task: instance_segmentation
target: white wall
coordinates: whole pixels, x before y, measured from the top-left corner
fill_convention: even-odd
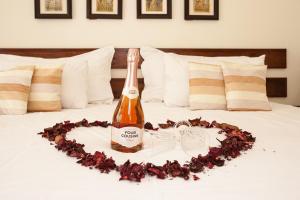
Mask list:
[[[223,48],[288,48],[288,70],[270,70],[269,77],[288,76],[288,99],[275,99],[282,102],[296,105],[300,105],[300,7],[300,0],[220,0],[220,21],[184,21],[184,0],[173,0],[173,20],[136,20],[136,0],[124,0],[123,20],[86,20],[86,0],[73,0],[73,20],[40,20],[34,19],[34,0],[0,0],[0,48],[26,48],[45,47],[43,48],[59,47],[63,48],[100,47],[111,43],[117,47],[138,47],[142,45],[150,45],[155,47]]]

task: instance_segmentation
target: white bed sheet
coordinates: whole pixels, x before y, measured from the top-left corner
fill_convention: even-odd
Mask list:
[[[204,174],[199,174],[200,181],[185,181],[179,178],[172,180],[158,180],[154,178],[146,178],[140,183],[132,183],[125,181],[118,181],[119,174],[115,172],[108,174],[101,174],[95,170],[90,170],[75,163],[75,160],[58,151],[45,140],[36,134],[44,128],[65,120],[77,121],[85,118],[90,121],[97,120],[106,120],[111,121],[112,115],[116,102],[112,105],[94,105],[82,110],[65,110],[61,112],[47,113],[34,113],[21,116],[0,116],[0,200],[21,199],[117,199],[166,199],[170,200],[183,199],[249,199],[264,200],[269,199],[276,200],[283,199],[296,200],[300,199],[299,181],[300,177],[300,109],[295,107],[272,103],[273,112],[238,112],[216,111],[191,111],[185,108],[169,108],[160,103],[147,103],[143,105],[146,120],[155,123],[162,122],[168,119],[177,120],[183,120],[200,116],[209,121],[215,120],[237,125],[242,129],[252,132],[257,139],[253,149],[235,160],[226,163],[224,167],[213,169]],[[161,164],[167,159],[177,159],[182,163],[191,158],[178,148],[158,154],[153,151],[146,151],[132,155],[117,153],[109,149],[109,141],[110,129],[96,128],[80,128],[70,133],[70,138],[75,138],[80,142],[87,144],[86,150],[92,152],[96,150],[103,151],[113,156],[119,164],[129,158],[135,161],[146,160]]]

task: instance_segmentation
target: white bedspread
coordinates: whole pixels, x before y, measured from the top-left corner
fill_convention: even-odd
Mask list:
[[[209,121],[215,120],[236,125],[245,130],[252,132],[257,139],[253,149],[235,160],[226,163],[224,167],[213,169],[204,174],[199,174],[200,181],[185,181],[179,178],[172,180],[159,180],[155,178],[146,178],[140,183],[132,183],[125,181],[118,181],[119,175],[115,171],[110,174],[101,174],[96,170],[90,170],[75,163],[76,160],[68,157],[63,153],[59,152],[44,139],[36,134],[45,128],[65,120],[78,121],[86,117],[89,121],[98,120],[106,120],[111,121],[112,115],[115,105],[95,105],[83,110],[66,110],[55,113],[36,113],[19,116],[0,116],[0,200],[21,199],[71,199],[75,200],[102,199],[164,199],[168,200],[185,199],[221,199],[278,200],[286,199],[291,200],[300,200],[300,189],[299,185],[300,173],[300,109],[295,107],[277,104],[272,104],[273,112],[238,112],[216,111],[190,111],[184,108],[169,108],[159,103],[148,103],[143,105],[146,120],[155,123],[164,121],[169,118],[173,120],[182,120],[190,118],[195,118],[200,116]],[[161,164],[167,159],[177,159],[182,163],[191,158],[178,148],[158,154],[150,149],[133,155],[117,153],[109,149],[110,129],[96,128],[85,129],[79,128],[70,133],[70,138],[74,138],[87,145],[86,150],[93,153],[95,150],[104,151],[115,158],[118,164],[129,158],[139,162],[145,160]]]

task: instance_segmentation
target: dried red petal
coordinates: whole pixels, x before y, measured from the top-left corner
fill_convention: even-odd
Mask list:
[[[202,172],[204,169],[204,163],[202,162],[197,158],[193,157],[191,160],[191,162],[187,165],[189,168],[191,172],[196,173]]]
[[[159,127],[162,129],[166,129],[174,127],[176,123],[175,122],[171,120],[166,120],[168,121],[164,124],[159,124]]]
[[[180,177],[186,179],[184,180],[188,180],[189,179],[190,171],[188,167],[184,166],[182,167],[176,160],[173,162],[167,161],[165,165],[163,167],[165,172],[173,177]]]
[[[139,164],[135,163],[131,164],[129,160],[122,165],[118,168],[119,171],[121,176],[119,180],[125,180],[139,182],[145,177],[145,172],[144,168],[142,164]]]
[[[208,122],[204,120],[201,120],[201,118],[198,118],[194,119],[191,120],[191,119],[188,120],[192,126],[199,126],[207,128],[211,128],[211,124]]]
[[[192,126],[200,126],[200,124],[201,118],[195,118],[197,119],[188,120]]]
[[[175,122],[171,120],[167,120],[167,124],[171,125],[173,127],[176,123]]]
[[[158,176],[156,177],[160,179],[164,179],[168,176],[167,175],[164,170],[164,168],[159,166],[155,166],[155,165],[151,163],[147,163],[145,167],[145,169],[150,176]]]
[[[160,128],[154,128],[152,124],[150,122],[146,122],[148,123],[145,123],[144,128],[148,130],[151,130],[156,131]]]
[[[95,121],[91,123],[89,123],[89,127],[90,126],[98,127],[96,126],[106,128],[111,125],[111,124],[106,121],[101,122],[103,121]]]
[[[173,127],[169,124],[159,124],[159,128],[163,129],[167,129]]]
[[[198,176],[194,175],[193,176],[193,180],[196,181],[200,179]]]

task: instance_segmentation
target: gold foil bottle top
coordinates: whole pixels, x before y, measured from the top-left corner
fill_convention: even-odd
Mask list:
[[[124,88],[122,93],[123,95],[129,97],[127,98],[133,99],[138,98],[139,95],[138,86],[137,71],[139,63],[140,56],[139,49],[129,49],[128,53],[127,58],[128,69],[127,76]]]
[[[134,62],[137,66],[138,65],[140,57],[139,49],[133,48],[131,49],[129,49],[127,57],[127,62],[130,63]]]

